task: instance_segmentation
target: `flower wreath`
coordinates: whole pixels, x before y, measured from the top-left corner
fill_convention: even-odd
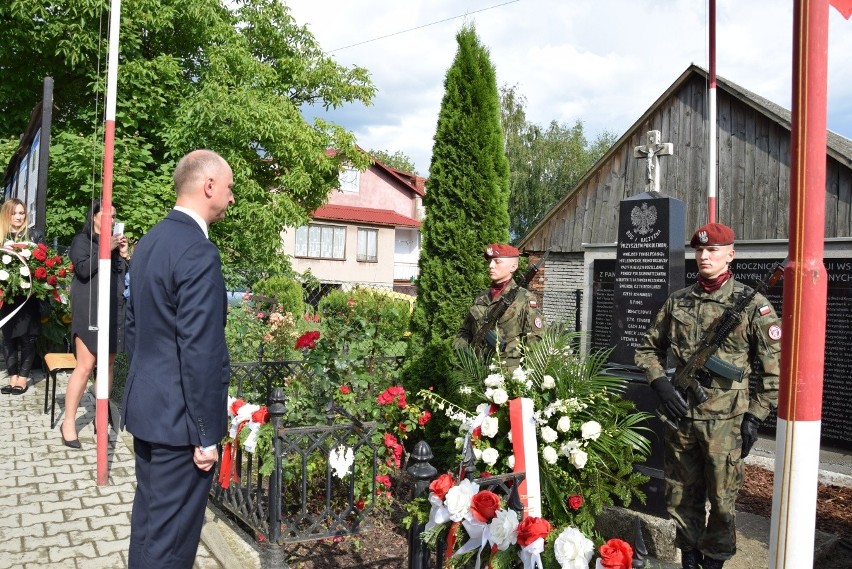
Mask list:
[[[227,489],[232,481],[238,483],[239,479],[236,473],[236,450],[238,445],[246,452],[252,454],[257,451],[259,436],[263,426],[269,424],[269,413],[267,407],[262,405],[247,404],[244,400],[228,397],[228,411],[231,422],[230,431],[223,448],[218,482],[223,488]],[[247,435],[243,434],[243,429],[248,427]]]

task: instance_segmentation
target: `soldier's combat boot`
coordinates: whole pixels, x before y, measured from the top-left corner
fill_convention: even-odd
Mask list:
[[[681,549],[682,569],[699,569],[701,563],[703,559],[703,557],[700,551],[693,549]]]
[[[724,560],[719,560],[707,557],[705,557],[703,561],[702,569],[723,569]]]

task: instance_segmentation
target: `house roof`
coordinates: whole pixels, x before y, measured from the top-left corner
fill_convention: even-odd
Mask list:
[[[551,218],[559,213],[564,205],[574,198],[574,194],[592,177],[596,175],[601,164],[605,164],[620,148],[628,140],[632,138],[637,130],[676,92],[693,77],[697,75],[709,81],[709,72],[698,65],[691,64],[657,100],[634,123],[589,170],[559,202],[555,203],[540,221],[524,236],[519,240],[517,247],[526,253],[525,247],[542,228],[546,227]],[[717,87],[724,90],[789,131],[791,128],[791,112],[784,108],[724,78],[717,76]],[[852,141],[831,131],[827,131],[826,153],[840,163],[852,167]]]
[[[317,208],[312,215],[312,219],[319,219],[352,222],[394,227],[405,227],[420,228],[421,222],[390,210],[328,204]]]

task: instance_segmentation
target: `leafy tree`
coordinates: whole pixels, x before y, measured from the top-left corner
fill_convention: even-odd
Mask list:
[[[488,279],[482,254],[487,243],[507,241],[509,223],[507,210],[509,169],[503,146],[503,134],[500,122],[500,104],[494,68],[487,49],[481,45],[473,27],[466,26],[457,34],[458,50],[445,78],[445,90],[439,114],[426,195],[424,199],[427,215],[422,227],[423,244],[419,263],[418,296],[413,317],[413,327],[417,345],[427,344],[422,371],[439,389],[443,379],[437,377],[450,339],[454,337],[475,295],[488,286]]]
[[[137,238],[166,213],[173,202],[171,174],[178,159],[193,148],[208,147],[222,154],[234,168],[236,204],[224,222],[212,226],[211,236],[221,248],[231,282],[252,272],[251,279],[288,267],[280,246],[280,229],[306,222],[308,213],[325,202],[343,162],[364,169],[370,159],[357,149],[352,134],[335,124],[319,119],[307,123],[299,109],[304,104],[334,108],[355,101],[369,103],[376,91],[365,68],[345,68],[327,57],[308,30],[294,21],[287,7],[277,0],[135,0],[122,6],[116,123],[114,199],[129,236]],[[95,95],[103,92],[107,45],[99,23],[107,20],[108,0],[8,0],[0,5],[0,67],[4,79],[0,84],[0,140],[18,136],[26,126],[32,106],[40,97],[43,76],[53,76],[55,105],[47,216],[47,233],[65,243],[81,225],[89,197],[100,194],[101,118]],[[0,160],[9,159],[4,143]]]
[[[369,150],[369,154],[374,158],[387,166],[412,174],[418,175],[413,160],[401,151],[397,151],[391,154],[387,151],[381,150]]]
[[[564,196],[611,146],[618,137],[613,133],[603,132],[591,144],[586,138],[582,121],[577,120],[572,127],[553,121],[545,127],[528,122],[525,113],[526,98],[514,87],[504,86],[500,88],[502,125],[506,135],[505,146],[511,172],[509,205],[510,233],[513,241],[518,240],[537,224],[556,202]]]

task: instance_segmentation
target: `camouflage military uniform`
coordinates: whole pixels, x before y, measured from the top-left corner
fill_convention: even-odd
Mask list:
[[[488,290],[477,296],[458,333],[453,345],[456,348],[471,347],[480,351],[484,346],[471,346],[474,336],[483,325],[488,313],[494,310],[501,297],[505,297],[517,289],[516,295],[512,303],[501,317],[495,327],[501,348],[500,357],[505,360],[508,368],[512,369],[518,366],[522,353],[521,345],[525,337],[527,341],[538,340],[542,333],[544,322],[534,295],[526,289],[511,281],[498,299],[492,300]]]
[[[742,370],[739,380],[730,380],[711,373],[702,382],[709,399],[698,408],[689,397],[690,409],[685,419],[681,420],[677,431],[666,429],[666,448],[665,469],[668,509],[677,525],[676,545],[683,549],[698,549],[715,559],[728,559],[736,553],[735,524],[735,499],[743,481],[742,439],[740,428],[744,413],[748,412],[762,421],[777,404],[779,384],[780,321],[765,296],[757,294],[741,316],[740,323],[726,338],[715,355]],[[635,361],[650,382],[665,377],[664,363],[667,349],[671,348],[680,369],[700,345],[703,335],[723,312],[749,290],[741,283],[730,278],[719,290],[707,293],[697,284],[676,292],[669,297],[649,329],[643,345],[636,349]],[[753,372],[759,377],[754,395],[749,394],[749,377]],[[710,501],[711,509],[705,525],[705,499]]]

